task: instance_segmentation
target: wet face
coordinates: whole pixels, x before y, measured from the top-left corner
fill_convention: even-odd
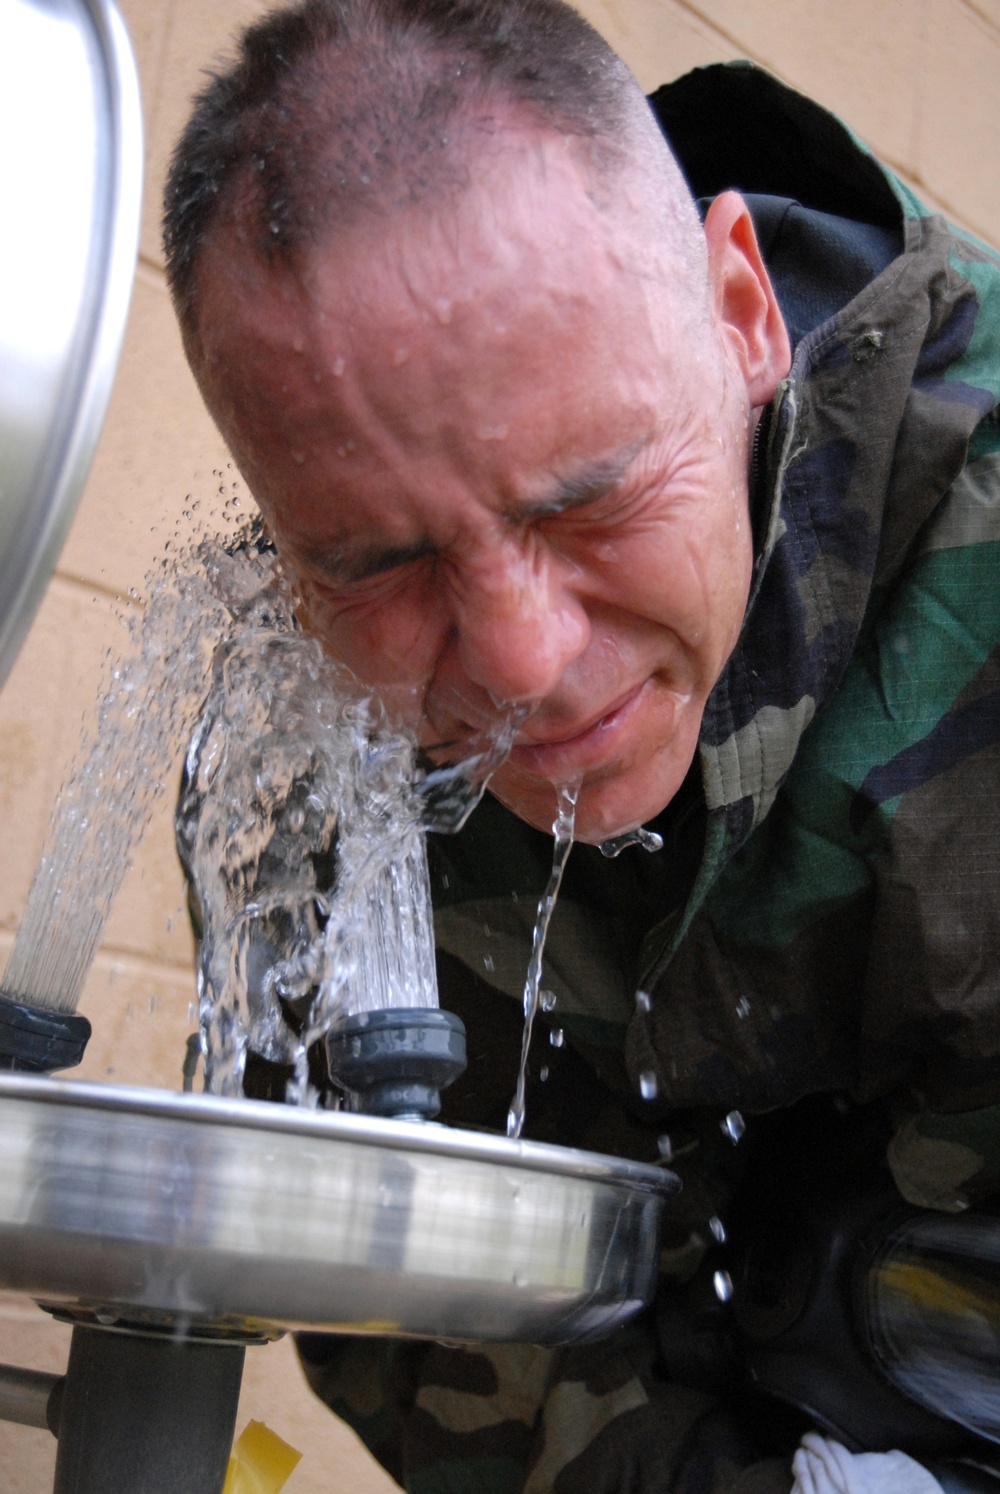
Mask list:
[[[558,141],[536,141],[485,168],[477,186],[445,209],[363,227],[311,256],[297,274],[264,266],[225,229],[205,249],[200,277],[199,328],[188,350],[210,406],[301,590],[304,620],[333,653],[417,726],[426,746],[448,745],[453,757],[514,705],[526,712],[509,759],[491,783],[494,794],[526,820],[547,831],[554,820],[557,785],[580,779],[577,834],[594,842],[653,818],[675,794],[694,756],[704,703],[739,635],[752,561],[746,466],[753,407],[766,402],[783,370],[771,351],[761,372],[760,329],[775,316],[747,247],[745,213],[733,196],[721,227],[709,220],[710,306],[702,312],[678,287],[675,262],[661,259],[641,207],[596,207],[570,148]]]

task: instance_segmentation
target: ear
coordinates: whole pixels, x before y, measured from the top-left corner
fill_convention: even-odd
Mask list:
[[[745,383],[752,408],[766,405],[791,367],[791,349],[787,330],[759,249],[751,217],[743,199],[735,191],[726,191],[715,198],[709,207],[704,226],[708,250],[710,295],[713,311],[725,341],[736,360]]]

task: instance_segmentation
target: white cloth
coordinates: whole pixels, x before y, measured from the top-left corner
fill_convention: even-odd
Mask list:
[[[804,1435],[791,1463],[795,1479],[791,1494],[944,1494],[941,1486],[931,1473],[902,1452],[850,1454],[840,1443],[811,1432]]]

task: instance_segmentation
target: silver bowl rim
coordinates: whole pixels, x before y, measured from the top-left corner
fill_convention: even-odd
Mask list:
[[[610,1184],[670,1198],[681,1190],[680,1178],[663,1166],[547,1143],[512,1139],[489,1133],[471,1131],[438,1123],[395,1120],[340,1111],[324,1112],[254,1100],[184,1094],[163,1090],[102,1084],[54,1077],[0,1073],[0,1131],[5,1100],[81,1108],[133,1117],[143,1115],[180,1124],[208,1125],[286,1135],[299,1135],[316,1142],[330,1141],[487,1163]]]

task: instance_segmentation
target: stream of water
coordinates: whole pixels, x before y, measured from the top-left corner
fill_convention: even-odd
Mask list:
[[[159,797],[171,783],[174,767],[197,713],[212,652],[225,626],[227,608],[214,581],[215,554],[222,542],[181,548],[169,544],[163,563],[148,578],[145,605],[125,605],[121,618],[125,636],[123,648],[107,654],[105,680],[93,719],[57,803],[2,984],[5,992],[36,1005],[64,1011],[74,1011],[115,897]]]
[[[573,843],[576,804],[581,784],[577,781],[558,788],[557,818],[553,825],[554,848],[553,863],[548,883],[539,903],[533,934],[532,951],[526,977],[523,1000],[524,1022],[521,1054],[516,1090],[507,1121],[507,1134],[515,1139],[521,1137],[526,1117],[526,1091],[529,1051],[535,1019],[539,1008],[545,944],[567,860]]]

